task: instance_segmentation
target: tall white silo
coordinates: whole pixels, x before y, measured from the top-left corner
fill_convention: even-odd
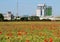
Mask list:
[[[38,4],[36,12],[36,16],[43,17],[44,17],[45,11],[45,4]]]

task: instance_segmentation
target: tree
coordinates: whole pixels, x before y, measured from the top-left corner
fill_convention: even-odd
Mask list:
[[[21,19],[19,20],[24,21],[28,21],[28,17],[21,17]]]
[[[4,19],[4,15],[3,17],[2,13],[0,13],[0,21],[3,21]]]
[[[30,17],[31,21],[36,21],[40,20],[38,16],[32,16]]]

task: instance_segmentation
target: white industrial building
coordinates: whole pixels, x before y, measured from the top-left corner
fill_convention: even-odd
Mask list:
[[[12,20],[14,17],[12,13],[10,12],[7,13],[2,16],[4,16],[4,20]]]
[[[36,16],[40,17],[40,20],[49,18],[50,16],[51,18],[52,12],[52,7],[50,6],[48,6],[44,4],[38,4],[36,11]]]
[[[44,17],[45,11],[44,13],[45,9],[45,4],[38,4],[36,12],[36,16],[43,17]]]

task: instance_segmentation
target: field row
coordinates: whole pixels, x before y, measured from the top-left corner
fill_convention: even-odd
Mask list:
[[[0,42],[60,42],[60,22],[0,22]]]

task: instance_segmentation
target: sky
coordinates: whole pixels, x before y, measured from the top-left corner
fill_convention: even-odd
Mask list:
[[[19,1],[18,6],[19,6],[18,9],[18,15],[20,16],[27,15],[31,16],[29,15],[35,15],[36,13],[37,5],[41,3],[44,3],[44,0],[18,0],[18,3]],[[8,12],[9,11],[11,11],[15,16],[17,12],[17,6],[16,8],[17,4],[16,5],[17,1],[17,0],[0,0],[0,13],[3,13],[4,14]],[[46,0],[46,5],[51,6],[52,6],[52,15],[55,16],[60,16],[60,0]]]

